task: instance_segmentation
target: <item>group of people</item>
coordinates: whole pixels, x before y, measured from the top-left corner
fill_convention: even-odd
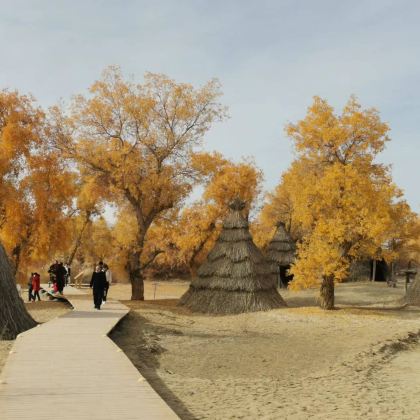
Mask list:
[[[56,260],[50,267],[48,271],[50,277],[49,280],[48,285],[53,288],[54,293],[62,293],[65,286],[70,283],[71,274],[71,270],[69,264],[64,264]],[[39,302],[41,300],[39,292],[41,291],[41,278],[40,274],[36,272],[32,272],[30,276],[27,284],[28,288],[28,302],[35,301],[37,297]]]
[[[71,275],[71,269],[69,264],[64,264],[56,260],[50,267],[48,271],[50,278],[49,285],[53,287],[54,292],[62,294],[64,287],[70,283]]]
[[[112,273],[107,264],[105,264],[101,261],[100,261],[93,272],[92,277],[90,282],[90,286],[93,290],[94,309],[101,310],[101,305],[106,303],[108,291],[110,286],[112,282]]]
[[[93,290],[93,299],[95,309],[100,310],[102,304],[106,303],[109,288],[112,282],[112,273],[108,265],[100,261],[96,267],[91,277],[90,286]],[[49,275],[50,275],[49,286],[52,286],[54,293],[58,293],[62,294],[64,287],[70,283],[71,277],[71,270],[69,264],[64,264],[56,260],[50,267],[48,271]],[[40,302],[41,299],[39,293],[41,289],[41,278],[39,273],[32,272],[28,282],[28,302],[35,301],[37,297]],[[80,277],[83,271],[78,276]]]
[[[28,282],[28,301],[31,302],[32,300],[35,302],[37,297],[39,302],[41,299],[39,293],[41,289],[41,281],[40,274],[36,272],[32,272]]]

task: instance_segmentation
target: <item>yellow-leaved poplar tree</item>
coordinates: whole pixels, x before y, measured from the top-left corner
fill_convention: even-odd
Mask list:
[[[30,148],[38,143],[37,128],[42,115],[39,110],[33,107],[32,99],[21,95],[16,92],[0,91],[0,336],[5,339],[14,339],[19,333],[35,326],[35,322],[28,313],[17,291],[15,281],[15,275],[16,268],[11,266],[10,259],[1,242],[8,241],[9,249],[13,247],[15,243],[10,235],[10,219],[13,214],[12,207],[19,212],[19,195],[17,185],[19,181],[17,177],[22,171],[24,159],[30,156]]]
[[[191,155],[213,123],[225,117],[225,108],[219,104],[220,89],[217,81],[213,80],[198,89],[188,84],[178,83],[163,75],[147,73],[144,84],[138,84],[124,79],[118,68],[110,67],[104,73],[102,78],[91,86],[88,95],[76,97],[68,116],[55,110],[55,137],[57,146],[87,171],[100,176],[107,194],[111,194],[113,202],[121,206],[129,205],[135,218],[131,228],[135,233],[135,239],[130,247],[127,268],[132,287],[132,300],[144,300],[144,270],[150,263],[145,254],[147,234],[153,223],[173,208],[180,206],[196,182],[196,172],[191,165]]]
[[[0,238],[12,259],[15,272],[25,277],[29,264],[43,265],[55,252],[66,249],[68,235],[66,223],[74,195],[75,174],[67,169],[57,150],[52,147],[49,126],[43,111],[36,106],[32,98],[15,92],[1,91],[0,96]]]
[[[388,140],[389,126],[381,120],[376,109],[363,109],[354,97],[349,100],[340,116],[335,114],[333,108],[323,99],[315,96],[313,104],[309,107],[306,117],[295,124],[289,124],[285,129],[294,142],[298,164],[308,165],[310,176],[300,178],[298,196],[293,202],[293,218],[302,228],[304,235],[298,246],[298,257],[290,272],[295,275],[291,288],[309,287],[320,284],[320,304],[325,309],[334,309],[334,284],[346,278],[350,262],[364,256],[378,257],[378,253],[383,252],[383,246],[389,239],[395,224],[393,213],[397,206],[404,203],[401,192],[392,181],[388,167],[375,161],[376,156],[383,150]]]
[[[228,203],[238,196],[247,203],[246,213],[250,210],[255,203],[261,189],[262,173],[252,162],[248,161],[234,163],[224,158],[218,153],[198,153],[193,155],[192,164],[204,187],[202,198],[181,209],[174,209],[155,221],[148,231],[144,253],[146,261],[152,261],[156,255],[156,260],[147,266],[164,275],[171,273],[184,273],[188,271],[194,277],[197,266],[201,264],[217,237],[220,230],[222,221],[228,210]],[[129,208],[125,208],[117,217],[117,221],[114,231],[116,241],[121,257],[121,261],[126,261],[131,244],[135,239],[130,229],[134,215]]]

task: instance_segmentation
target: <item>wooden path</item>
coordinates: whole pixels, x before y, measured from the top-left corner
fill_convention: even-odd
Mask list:
[[[74,308],[72,312],[39,326],[20,335],[16,340],[0,378],[0,420],[45,420],[49,419],[60,420],[105,420],[174,419],[178,418],[141,375],[121,350],[107,335],[120,319],[126,315],[129,309],[118,301],[110,301],[99,311],[94,310],[92,300],[78,290],[70,287],[64,290]]]

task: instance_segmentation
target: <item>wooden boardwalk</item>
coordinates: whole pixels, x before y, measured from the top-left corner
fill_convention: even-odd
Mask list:
[[[74,308],[72,312],[39,326],[20,335],[16,340],[0,378],[0,420],[15,420],[26,419],[35,420],[60,419],[83,420],[105,420],[174,419],[178,418],[141,375],[121,350],[107,335],[117,322],[128,313],[128,308],[117,301],[108,301],[101,311],[94,310],[92,300],[75,288],[66,288],[65,293]]]

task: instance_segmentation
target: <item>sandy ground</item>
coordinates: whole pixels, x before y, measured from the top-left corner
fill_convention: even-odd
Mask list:
[[[326,312],[315,307],[317,291],[281,292],[290,308],[257,313],[215,317],[191,314],[176,305],[176,299],[186,288],[186,283],[172,281],[167,287],[164,282],[158,285],[159,299],[145,302],[124,302],[133,309],[111,336],[155,388],[182,419],[375,419],[385,417],[395,419],[418,419],[420,406],[420,348],[417,344],[420,331],[420,311],[413,308],[398,309],[397,303],[404,293],[402,285],[395,289],[389,288],[383,283],[350,283],[337,286],[336,300],[339,310]],[[124,296],[124,285],[114,287],[113,293]],[[150,298],[152,289],[150,284],[146,288],[146,298]]]
[[[145,280],[145,300],[162,299],[177,299],[189,288],[189,282],[183,281],[155,281]],[[124,301],[131,299],[131,287],[127,284],[112,284],[109,290],[109,297],[115,299]]]
[[[12,346],[13,345],[13,341],[10,341],[0,340],[0,374],[5,363]]]
[[[43,323],[62,315],[66,313],[71,310],[71,306],[65,302],[51,301],[43,301],[39,302],[25,303],[26,307],[33,318],[39,323]]]
[[[68,304],[61,302],[39,301],[41,302],[36,301],[31,303],[25,302],[25,305],[32,317],[39,323],[43,323],[62,315],[72,309]],[[5,363],[9,353],[13,344],[13,341],[4,341],[0,340],[0,373]],[[23,295],[26,297],[26,294]]]

